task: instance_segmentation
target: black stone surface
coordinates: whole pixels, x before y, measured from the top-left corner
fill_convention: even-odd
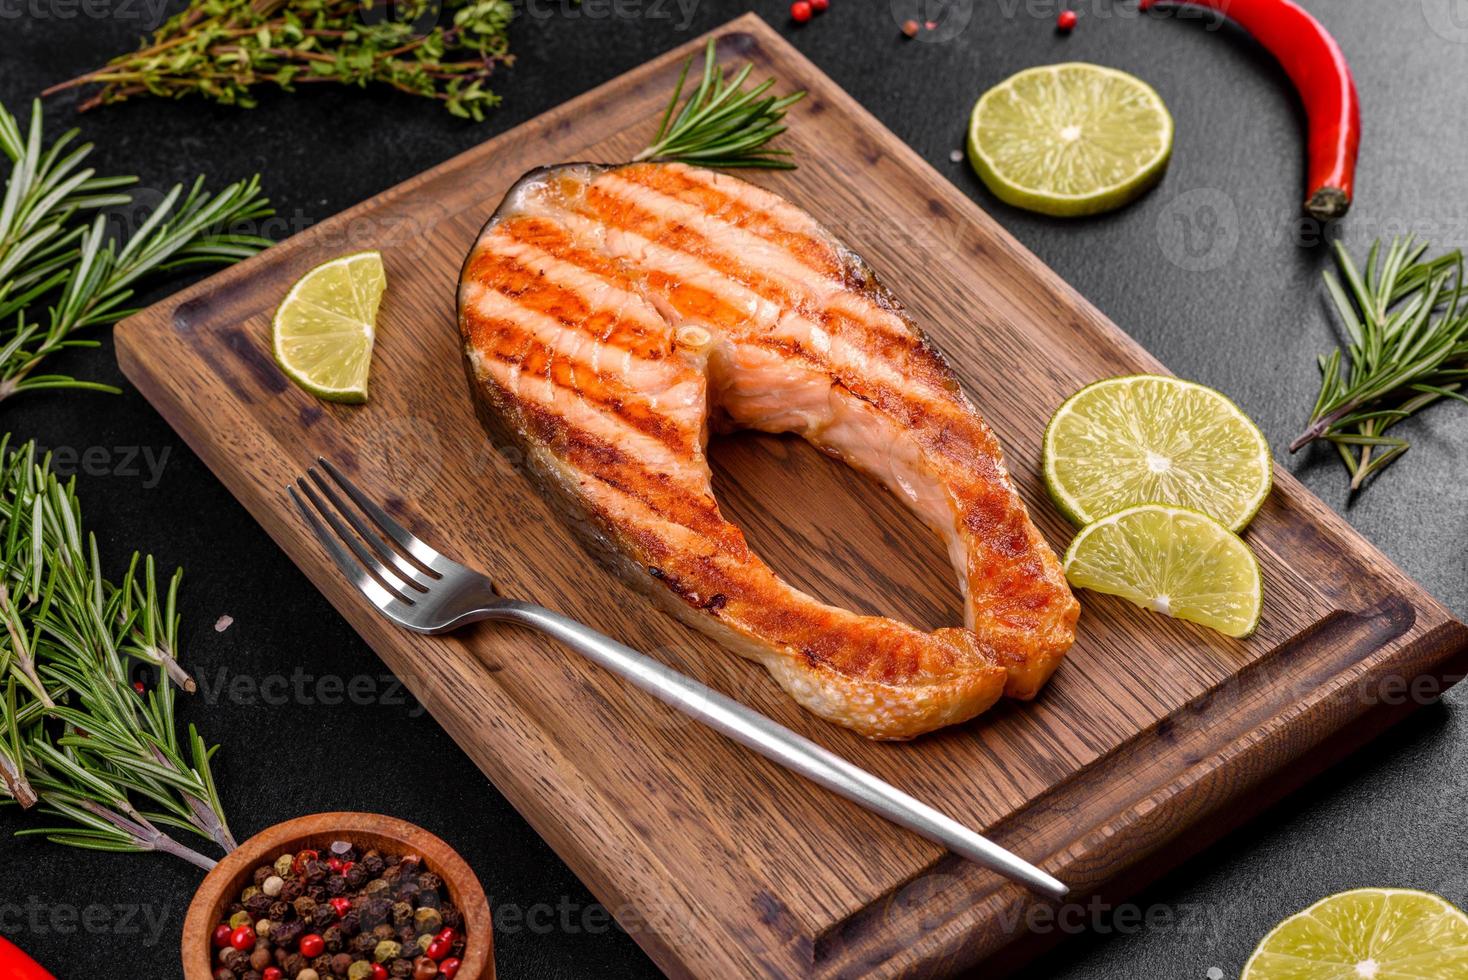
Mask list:
[[[1302,192],[1301,111],[1277,65],[1244,34],[1227,26],[1138,15],[1131,4],[1079,0],[1080,25],[1070,38],[1054,33],[1055,0],[971,2],[967,27],[943,44],[903,40],[887,0],[839,0],[807,27],[792,28],[782,3],[766,0],[751,6],[1112,318],[1179,373],[1225,390],[1259,421],[1281,460],[1457,613],[1468,613],[1468,494],[1463,493],[1468,411],[1451,405],[1405,427],[1418,445],[1375,486],[1350,501],[1340,466],[1323,452],[1290,459],[1283,450],[1316,394],[1315,356],[1334,342],[1317,281],[1328,251],[1302,240],[1295,215]],[[396,700],[382,665],[135,391],[121,395],[37,394],[0,406],[0,427],[54,448],[93,453],[78,480],[89,521],[113,564],[137,547],[187,569],[183,607],[187,662],[209,689],[180,710],[223,748],[217,763],[222,792],[240,837],[304,812],[357,808],[405,816],[444,836],[473,864],[505,921],[495,937],[504,978],[640,977],[656,972],[631,939],[612,928],[587,891],[429,718]],[[281,215],[277,237],[320,220],[545,110],[740,12],[746,5],[705,0],[527,0],[512,32],[517,64],[497,81],[506,103],[484,125],[466,125],[424,102],[375,90],[266,94],[251,112],[191,102],[139,102],[72,118],[73,96],[51,100],[49,132],[80,124],[102,171],[138,173],[148,194],[202,172],[217,183],[259,172]],[[1151,927],[1126,914],[1083,914],[1069,924],[1090,926],[1035,965],[1032,975],[1084,980],[1233,977],[1270,925],[1330,891],[1366,884],[1420,887],[1468,900],[1462,842],[1468,791],[1468,720],[1455,693],[1136,898]],[[962,162],[951,162],[976,95],[1017,69],[1061,60],[1089,60],[1130,70],[1156,85],[1177,118],[1176,152],[1166,182],[1136,205],[1095,220],[1059,223],[997,203]],[[1330,235],[1360,253],[1373,237],[1413,229],[1447,246],[1468,240],[1468,140],[1461,109],[1468,82],[1468,21],[1452,19],[1459,0],[1305,1],[1330,24],[1354,65],[1366,116],[1358,204]],[[0,929],[64,978],[175,977],[183,914],[200,874],[166,857],[86,854],[8,835],[33,822],[0,811]],[[156,23],[155,0],[0,0],[0,99],[17,112],[46,85],[97,65]],[[125,385],[108,344],[58,358],[58,369]],[[329,704],[312,692],[321,678],[361,678],[378,693],[364,703]],[[124,465],[135,451],[163,464],[159,473]],[[225,633],[211,627],[224,613],[235,619]]]

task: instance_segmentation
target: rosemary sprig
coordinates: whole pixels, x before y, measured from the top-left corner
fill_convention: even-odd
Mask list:
[[[1460,390],[1468,376],[1468,286],[1464,279],[1464,257],[1459,249],[1425,260],[1428,245],[1408,236],[1396,239],[1383,251],[1380,241],[1371,247],[1363,274],[1341,244],[1335,244],[1340,277],[1325,272],[1326,287],[1349,341],[1344,358],[1341,348],[1320,359],[1322,386],[1306,430],[1289,445],[1293,453],[1319,438],[1334,444],[1348,470],[1353,491],[1411,448],[1406,439],[1384,435],[1393,426],[1434,402],[1446,399],[1468,402]]]
[[[8,453],[0,439],[0,536],[4,546],[3,585],[16,623],[5,652],[13,659],[16,635],[25,636],[39,690],[33,691],[12,668],[0,714],[0,764],[6,795],[70,822],[66,825],[22,831],[76,846],[106,850],[163,851],[208,868],[214,862],[168,836],[160,827],[183,829],[203,836],[227,851],[235,849],[211,771],[212,751],[191,725],[186,739],[180,738],[174,715],[175,689],[193,690],[193,682],[177,663],[177,575],[160,591],[153,562],[135,555],[122,579],[114,582],[105,577],[95,536],[86,533],[73,481],[64,483],[49,471],[49,459],[37,461],[33,443]],[[159,683],[139,694],[130,678],[138,664],[158,668]]]
[[[686,61],[653,143],[636,155],[633,160],[676,160],[707,167],[795,169],[789,150],[764,148],[787,128],[780,123],[789,107],[806,95],[803,90],[779,97],[764,95],[775,83],[771,78],[747,91],[742,89],[753,67],[747,64],[728,80],[723,67],[718,65],[714,38],[709,39],[704,55],[704,65],[700,83],[675,115],[694,58]]]
[[[114,58],[107,65],[46,89],[43,96],[84,85],[100,87],[79,106],[82,111],[144,95],[174,98],[195,93],[225,104],[254,107],[254,89],[267,84],[292,92],[299,84],[334,83],[364,87],[374,82],[441,102],[454,115],[479,121],[501,99],[486,86],[497,65],[511,63],[507,31],[515,10],[507,0],[304,0],[195,0],[183,11],[166,21],[137,51]]]
[[[200,177],[187,192],[176,185],[129,236],[120,240],[109,234],[106,215],[98,212],[87,222],[83,215],[130,201],[128,195],[111,192],[136,181],[134,177],[98,177],[80,165],[92,148],[86,144],[66,152],[75,133],[66,133],[46,149],[41,143],[41,110],[36,102],[24,141],[14,118],[0,105],[0,147],[13,164],[0,214],[0,402],[20,391],[54,388],[83,388],[116,392],[113,387],[57,374],[35,373],[42,360],[65,348],[97,345],[75,334],[89,327],[115,322],[134,311],[125,306],[143,280],[151,274],[195,266],[233,263],[271,245],[270,239],[231,230],[273,214],[256,178],[231,184],[215,195],[207,192]]]

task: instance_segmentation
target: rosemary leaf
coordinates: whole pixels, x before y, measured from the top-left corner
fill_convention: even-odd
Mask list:
[[[105,576],[95,537],[87,533],[72,481],[61,482],[29,443],[9,452],[8,436],[0,441],[0,614],[6,631],[0,638],[0,677],[6,684],[0,713],[0,794],[76,825],[24,831],[74,846],[108,850],[165,852],[206,868],[214,861],[170,838],[159,826],[189,830],[229,851],[236,846],[225,819],[210,765],[212,751],[191,725],[183,741],[174,717],[175,690],[193,690],[193,682],[178,664],[177,573],[160,589],[153,559],[133,556],[125,575],[115,582]],[[134,670],[142,665],[158,671],[158,683],[140,694],[133,686]]]
[[[747,64],[728,80],[723,67],[718,65],[714,39],[710,38],[705,51],[701,81],[679,111],[678,104],[694,59],[690,58],[685,62],[652,144],[637,154],[633,160],[681,161],[706,167],[739,168],[794,169],[787,150],[764,150],[768,143],[787,129],[780,123],[789,107],[806,94],[802,91],[779,97],[763,96],[775,83],[771,78],[748,90],[742,89],[753,67]]]
[[[11,161],[11,172],[0,208],[0,401],[22,391],[68,388],[116,392],[115,387],[35,370],[50,356],[64,349],[96,345],[75,335],[87,328],[111,323],[133,312],[126,304],[149,276],[192,266],[230,264],[271,245],[268,239],[234,230],[272,214],[256,178],[231,184],[215,195],[206,191],[201,177],[188,189],[177,185],[131,234],[120,240],[109,233],[105,208],[130,203],[129,195],[113,192],[136,181],[133,177],[99,177],[82,165],[92,148],[89,143],[71,147],[76,131],[65,133],[48,147],[42,142],[42,113],[36,102],[24,138],[17,120],[0,104],[0,148]]]
[[[1320,359],[1321,387],[1306,430],[1290,445],[1292,453],[1319,439],[1332,443],[1346,465],[1354,491],[1409,449],[1409,441],[1383,434],[1393,426],[1431,404],[1445,399],[1468,402],[1460,390],[1468,372],[1468,297],[1463,254],[1456,250],[1425,260],[1429,245],[1408,236],[1394,239],[1385,249],[1379,241],[1370,248],[1363,274],[1340,243],[1335,246],[1339,276],[1326,272],[1323,279],[1347,339],[1347,345]]]

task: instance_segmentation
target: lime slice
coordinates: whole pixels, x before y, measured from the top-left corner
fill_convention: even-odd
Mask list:
[[[1242,980],[1455,980],[1468,976],[1468,915],[1438,896],[1416,890],[1367,888],[1336,894],[1285,920],[1264,938],[1243,970]]]
[[[281,369],[301,388],[328,401],[365,403],[378,306],[387,283],[381,255],[374,250],[348,255],[320,264],[296,282],[275,313],[273,329],[274,356]]]
[[[973,108],[968,135],[968,155],[971,164],[995,196],[1012,205],[1060,217],[1091,215],[1111,210],[1133,201],[1161,179],[1172,151],[1173,121],[1159,95],[1147,84],[1127,73],[1087,63],[1074,62],[1033,68],[1017,73],[984,93]]]
[[[1165,376],[1141,375],[1102,380],[1083,389],[1060,406],[1049,423],[1044,441],[1044,467],[1047,486],[1058,507],[1079,526],[1112,512],[1141,503],[1167,503],[1200,511],[1241,532],[1261,506],[1272,485],[1272,458],[1268,443],[1258,428],[1227,396],[1202,385]]]
[[[1205,514],[1177,507],[1149,504],[1123,510],[1086,526],[1073,541],[1064,558],[1065,575],[1073,585],[1121,597],[1147,609],[1203,625],[1233,637],[1247,637],[1257,626],[1262,602],[1260,569],[1250,549],[1238,536]]]

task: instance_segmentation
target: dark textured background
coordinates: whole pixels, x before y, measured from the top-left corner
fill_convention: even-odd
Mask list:
[[[1328,254],[1294,220],[1302,183],[1300,111],[1279,68],[1240,31],[1147,16],[1108,0],[1081,0],[1079,29],[1068,39],[1053,34],[1054,0],[977,1],[963,33],[941,44],[902,40],[886,0],[832,0],[831,12],[792,30],[782,3],[764,0],[753,8],[1176,373],[1222,388],[1258,420],[1282,461],[1460,615],[1468,613],[1468,495],[1463,492],[1468,410],[1446,406],[1407,427],[1418,446],[1354,502],[1347,497],[1341,467],[1324,453],[1293,460],[1283,453],[1316,393],[1315,355],[1333,343],[1317,280]],[[217,776],[240,837],[306,811],[365,809],[411,818],[448,839],[473,864],[497,908],[540,909],[541,928],[502,928],[495,937],[505,978],[628,977],[655,973],[633,942],[586,909],[594,899],[429,718],[385,695],[369,705],[257,703],[218,692],[220,680],[309,674],[377,678],[382,666],[138,394],[36,394],[0,407],[0,426],[51,447],[101,447],[79,484],[88,517],[112,563],[139,547],[188,570],[183,606],[186,662],[212,690],[180,712],[223,746]],[[497,82],[506,104],[481,126],[465,125],[424,102],[373,90],[265,96],[254,111],[144,101],[73,118],[71,95],[52,100],[49,131],[79,122],[102,170],[136,173],[153,193],[202,171],[217,183],[259,172],[282,217],[276,235],[318,221],[624,71],[745,9],[741,4],[694,0],[688,21],[674,3],[532,0],[511,32],[518,63]],[[1034,975],[1070,978],[1203,978],[1235,975],[1257,940],[1276,920],[1337,889],[1369,884],[1427,887],[1461,903],[1468,895],[1462,838],[1468,791],[1468,725],[1460,693],[1429,709],[1136,899],[1175,912],[1176,924],[1143,931],[1108,916],[1036,965]],[[1001,206],[949,152],[960,146],[968,110],[980,91],[1023,66],[1073,58],[1136,72],[1159,89],[1179,124],[1168,178],[1144,200],[1111,216],[1080,222],[1051,221]],[[1461,104],[1468,87],[1468,3],[1458,0],[1310,1],[1352,58],[1366,113],[1358,205],[1333,236],[1359,251],[1374,236],[1415,229],[1446,245],[1464,244],[1468,183]],[[26,821],[0,814],[0,928],[64,978],[174,977],[179,932],[198,872],[164,857],[85,854],[7,836]],[[152,25],[143,0],[108,0],[107,16],[89,16],[69,0],[0,0],[0,98],[16,112],[44,86],[98,64]],[[57,368],[125,385],[107,344],[58,359]],[[157,484],[121,465],[129,446],[168,456]],[[92,911],[91,928],[68,924],[67,913],[96,903],[114,912]],[[139,904],[159,931],[115,912]],[[224,634],[210,628],[222,613],[236,620]]]

